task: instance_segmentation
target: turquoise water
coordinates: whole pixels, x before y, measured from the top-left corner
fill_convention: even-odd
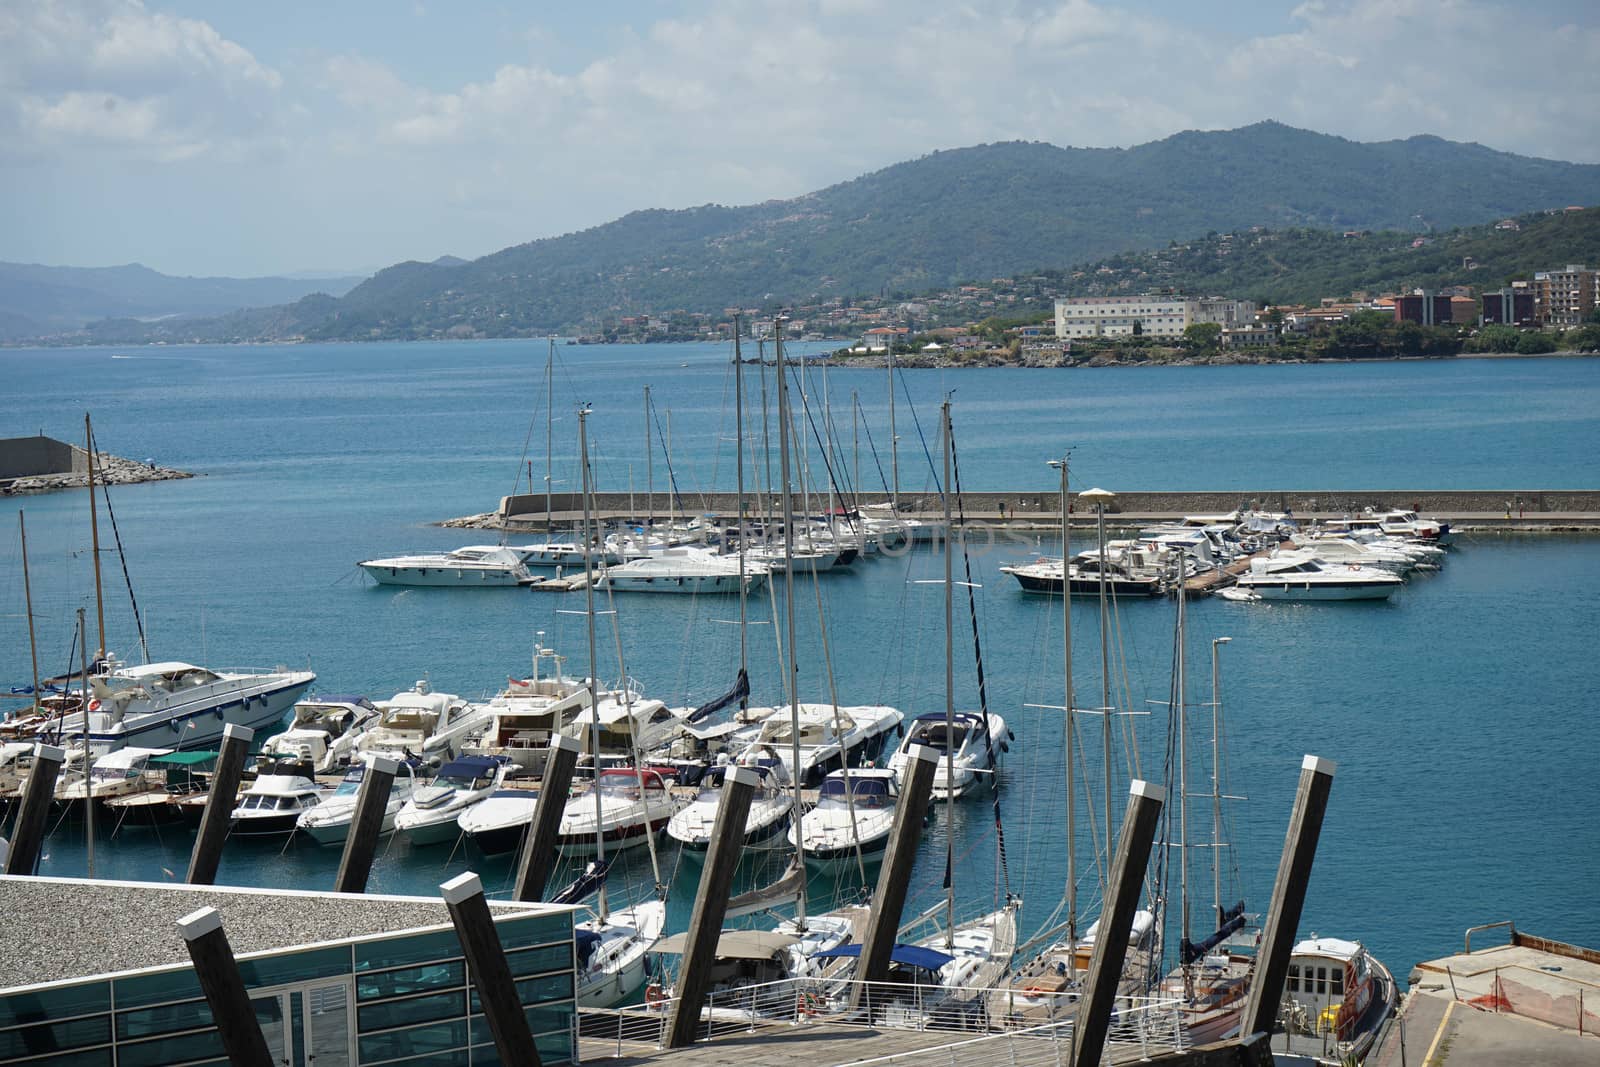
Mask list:
[[[114,489],[112,497],[154,656],[226,664],[311,664],[323,692],[393,693],[425,675],[440,689],[480,697],[524,670],[536,630],[586,670],[581,599],[511,590],[392,590],[363,585],[352,564],[373,554],[474,540],[426,523],[487,508],[516,485],[532,414],[543,411],[543,344],[505,343],[264,348],[0,353],[0,434],[75,435],[87,408],[108,451],[197,471],[197,480]],[[1474,539],[1387,605],[1250,605],[1198,602],[1191,609],[1191,744],[1209,749],[1209,640],[1231,635],[1223,657],[1230,792],[1250,798],[1229,806],[1240,892],[1265,906],[1303,752],[1340,762],[1303,930],[1363,938],[1396,969],[1453,950],[1465,926],[1506,917],[1545,935],[1600,945],[1592,888],[1600,881],[1600,831],[1591,811],[1600,688],[1590,649],[1600,626],[1600,541],[1552,537]],[[1342,366],[908,373],[904,378],[931,448],[938,398],[950,390],[966,486],[1050,489],[1045,457],[1074,445],[1074,480],[1117,488],[1592,488],[1600,438],[1600,363],[1571,359]],[[995,566],[1033,551],[1031,542],[989,549],[972,558],[990,701],[1017,733],[1001,792],[1011,885],[1026,896],[1025,929],[1051,913],[1063,887],[1060,713],[1025,705],[1061,703],[1059,604],[1022,598]],[[732,485],[732,384],[724,351],[711,346],[558,348],[555,480],[572,486],[576,402],[591,402],[603,488],[644,487],[642,387],[652,385],[663,437],[669,409],[679,489]],[[938,555],[924,551],[905,559],[879,559],[800,591],[801,667],[810,700],[827,693],[815,602],[822,599],[840,702],[892,704],[910,713],[943,710],[943,616]],[[726,687],[738,662],[733,603],[636,597],[617,604],[626,671],[669,703],[695,703]],[[27,511],[43,667],[65,664],[76,607],[94,608],[84,493],[10,500]],[[1131,707],[1145,776],[1164,778],[1165,712],[1171,665],[1172,604],[1124,604],[1119,623]],[[222,866],[224,882],[331,885],[337,853],[232,844]],[[468,865],[503,885],[507,861],[397,846],[379,861],[374,889],[424,893]],[[958,893],[970,908],[992,899],[999,882],[987,803],[966,802],[954,813]],[[163,879],[185,868],[189,838],[129,829],[96,850],[98,875]],[[24,682],[29,669],[16,536],[0,542],[0,681]],[[831,372],[835,422],[847,447],[854,388],[887,470],[884,372]],[[1079,704],[1098,704],[1099,658],[1094,607],[1074,605]],[[952,821],[939,816],[925,838],[912,906],[936,898]],[[778,699],[774,627],[750,629],[756,698]],[[107,616],[114,649],[133,647],[131,615],[112,556]],[[903,484],[929,484],[916,425],[900,406]],[[48,873],[83,871],[82,833],[63,827],[49,847]],[[977,700],[964,603],[957,610],[961,706]],[[666,853],[680,927],[698,867]],[[1210,851],[1196,849],[1197,916],[1211,897]],[[1201,753],[1189,791],[1209,792],[1209,753]],[[1210,836],[1210,802],[1195,803],[1190,830]],[[1093,915],[1094,865],[1080,863],[1086,912]],[[602,632],[600,674],[619,673],[611,641]],[[642,850],[627,862],[636,884],[648,883]],[[1119,815],[1127,777],[1120,742],[1116,762]],[[529,454],[542,477],[542,423]],[[1092,753],[1099,753],[1099,721],[1084,722]],[[667,484],[657,440],[656,487]]]

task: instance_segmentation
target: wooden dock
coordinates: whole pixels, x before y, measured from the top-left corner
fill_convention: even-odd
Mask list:
[[[1254,559],[1267,559],[1276,548],[1276,546],[1236,559],[1223,568],[1215,569],[1191,576],[1185,580],[1185,591],[1187,595],[1196,596],[1210,595],[1235,584],[1239,576],[1248,572]]]

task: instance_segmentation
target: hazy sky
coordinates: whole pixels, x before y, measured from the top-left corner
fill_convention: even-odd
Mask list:
[[[518,3],[350,0],[0,0],[0,259],[91,266],[137,261],[173,274],[245,274],[377,268],[402,259],[480,255],[514,243],[591,226],[637,208],[745,202],[796,195],[937,149],[1012,138],[1084,146],[1127,146],[1191,128],[1228,128],[1268,118],[1366,141],[1430,133],[1526,154],[1600,163],[1600,0],[1310,0],[1297,6],[1254,0],[1040,0],[1025,2],[672,0]]]

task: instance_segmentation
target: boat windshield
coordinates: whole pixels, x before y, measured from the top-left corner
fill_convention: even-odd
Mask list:
[[[822,783],[818,806],[826,808],[845,808],[852,802],[856,808],[882,808],[890,805],[891,799],[887,780],[881,778],[852,777],[850,781],[849,800],[847,796],[844,778],[829,777]]]
[[[140,774],[138,768],[128,767],[102,767],[96,766],[91,771],[91,778],[96,781],[119,781],[136,777]]]
[[[633,771],[612,771],[601,774],[597,787],[602,796],[639,799],[639,779]],[[660,778],[653,773],[643,775],[645,789],[651,793],[659,793],[665,790]]]
[[[476,776],[466,773],[439,774],[432,782],[432,786],[457,790],[471,790],[485,788],[492,780],[490,775],[480,775]]]

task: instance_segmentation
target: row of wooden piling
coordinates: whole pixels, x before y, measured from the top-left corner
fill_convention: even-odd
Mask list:
[[[1258,1063],[1276,1017],[1334,773],[1332,761],[1306,756],[1238,1038],[1161,1063]],[[1109,890],[1072,1031],[1072,1064],[1098,1064],[1104,1051],[1134,915],[1165,799],[1162,787],[1135,780],[1117,844]],[[691,919],[664,1042],[669,1048],[690,1045],[696,1037],[749,807],[759,780],[752,770],[735,767],[727,774]],[[470,871],[440,886],[502,1062],[535,1065],[540,1062],[479,878]],[[886,979],[938,758],[933,749],[915,745],[875,893],[857,970],[861,989]],[[206,907],[178,922],[232,1063],[270,1067],[271,1060],[218,914]],[[555,858],[561,805],[542,798],[566,798],[578,754],[576,741],[560,736],[552,742],[540,799],[518,863],[513,895],[518,902],[542,899]],[[227,729],[188,871],[188,884],[212,885],[252,731],[232,725]],[[359,894],[365,890],[397,764],[380,758],[367,765],[334,891]],[[4,873],[32,875],[38,862],[48,807],[65,753],[59,748],[40,746],[24,795]]]

